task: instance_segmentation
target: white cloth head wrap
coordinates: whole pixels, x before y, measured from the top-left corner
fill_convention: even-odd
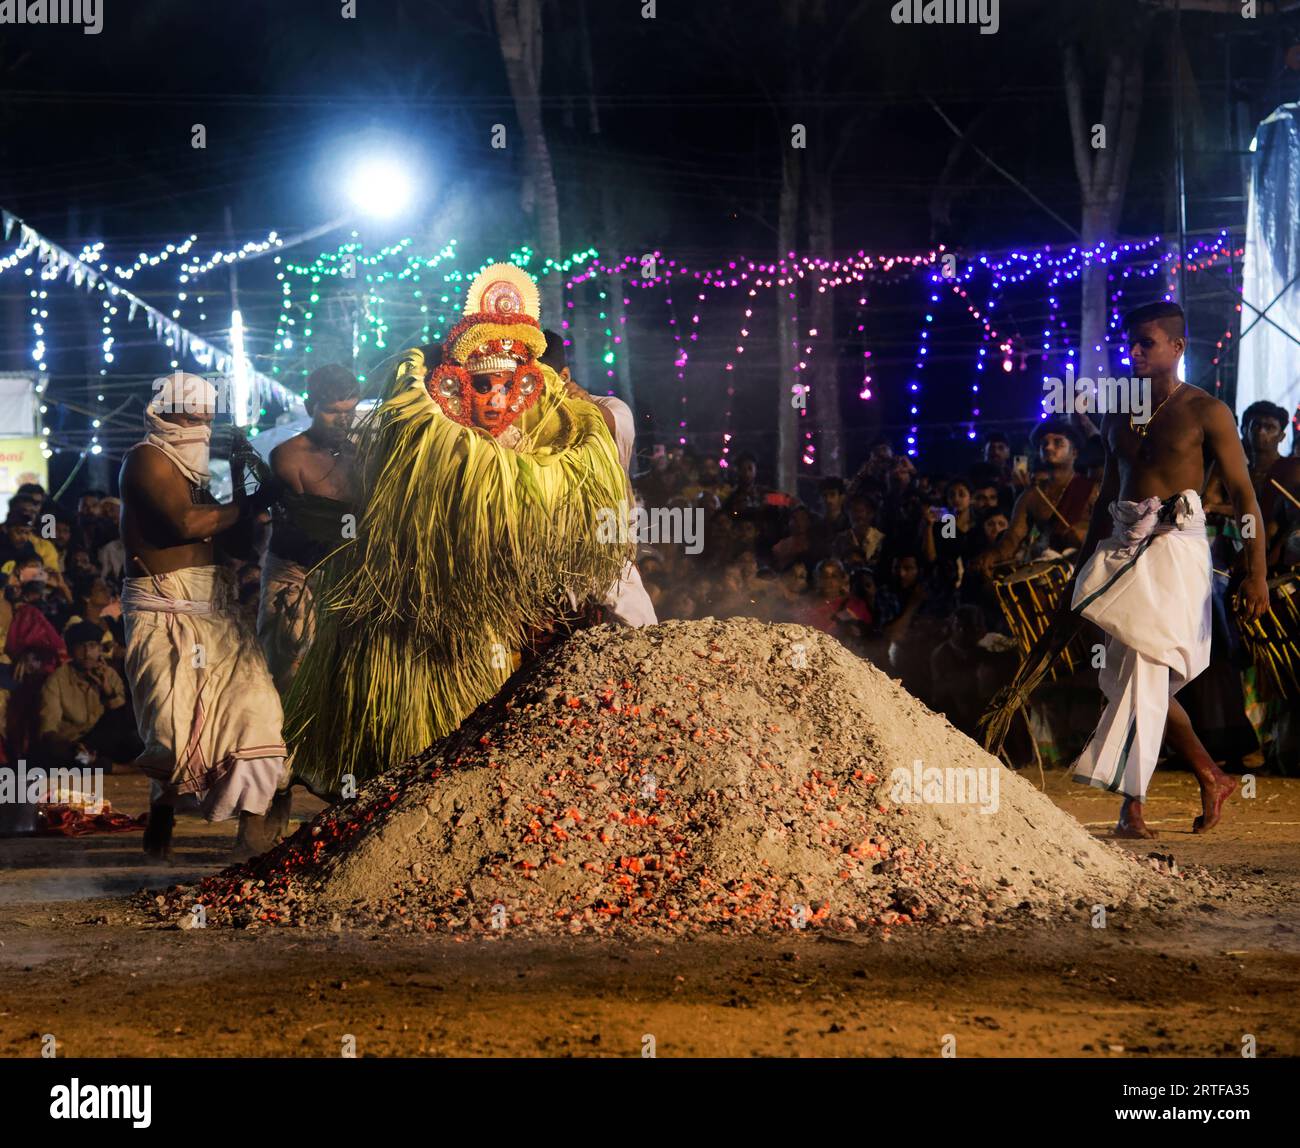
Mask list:
[[[192,484],[204,487],[210,482],[209,457],[211,424],[183,427],[164,418],[165,413],[216,413],[218,405],[218,391],[209,381],[200,376],[178,371],[154,380],[154,395],[143,414],[148,433],[143,440],[167,454]]]

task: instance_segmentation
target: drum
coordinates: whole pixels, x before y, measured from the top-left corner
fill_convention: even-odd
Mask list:
[[[1058,558],[1030,562],[992,580],[997,601],[1012,635],[1024,656],[1028,654],[1047,627],[1058,605],[1061,595],[1073,572],[1070,560]],[[1049,677],[1053,680],[1071,675],[1086,659],[1081,633],[1067,645],[1049,671]]]
[[[1243,638],[1255,662],[1259,682],[1266,692],[1274,696],[1291,699],[1300,698],[1300,574],[1290,573],[1269,580],[1269,611],[1256,622],[1241,626]]]

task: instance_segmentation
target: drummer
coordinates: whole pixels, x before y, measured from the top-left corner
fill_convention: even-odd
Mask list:
[[[1086,536],[1099,485],[1087,474],[1076,473],[1075,464],[1082,446],[1079,431],[1065,418],[1054,418],[1039,422],[1029,440],[1038,451],[1043,477],[1017,497],[1009,527],[996,543],[975,560],[976,569],[985,574],[997,565],[1034,560],[1050,549],[1058,554],[1079,548]]]
[[[1281,457],[1281,447],[1285,440],[1289,422],[1285,409],[1266,400],[1253,403],[1242,413],[1241,428],[1252,480],[1267,533],[1269,574],[1274,574],[1300,563],[1300,457]]]

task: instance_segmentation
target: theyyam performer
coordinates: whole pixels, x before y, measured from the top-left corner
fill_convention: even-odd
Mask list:
[[[241,617],[233,574],[217,560],[216,548],[223,534],[259,513],[265,501],[256,495],[227,504],[218,503],[209,490],[210,429],[218,404],[217,390],[204,378],[179,372],[155,381],[155,393],[145,412],[146,438],[127,452],[121,470],[121,528],[128,570],[121,597],[126,640],[126,671],[144,751],[135,763],[151,778],[151,803],[144,850],[155,857],[168,856],[177,804],[192,806],[213,822],[240,816],[240,846],[244,852],[259,852],[272,845],[287,823],[288,778],[280,702],[253,631]]]
[[[1151,410],[1144,422],[1124,413],[1107,413],[1101,426],[1106,458],[1102,485],[1072,588],[1066,587],[1066,600],[1075,614],[1096,623],[1109,637],[1098,682],[1108,701],[1097,729],[1073,768],[1075,780],[1124,794],[1116,835],[1130,837],[1154,837],[1143,818],[1143,802],[1164,741],[1190,765],[1201,788],[1202,810],[1192,828],[1200,833],[1213,827],[1236,783],[1220,770],[1193,730],[1191,720],[1173,695],[1208,666],[1210,657],[1212,570],[1200,493],[1208,480],[1207,465],[1217,468],[1242,527],[1247,572],[1238,592],[1238,611],[1245,621],[1260,618],[1268,608],[1264,533],[1239,434],[1229,407],[1202,390],[1179,381],[1176,372],[1186,344],[1185,317],[1179,305],[1163,301],[1138,308],[1124,319],[1133,374],[1151,382]]]
[[[615,441],[599,408],[568,392],[555,371],[538,360],[546,349],[535,282],[518,266],[497,264],[480,271],[469,289],[463,317],[442,345],[405,352],[376,407],[358,426],[357,470],[361,513],[356,536],[323,565],[317,588],[316,636],[287,695],[287,730],[297,772],[319,793],[337,793],[427,748],[501,688],[532,629],[545,624],[571,600],[602,596],[618,580],[631,551],[626,543],[606,541],[599,522],[626,502],[627,488]]]

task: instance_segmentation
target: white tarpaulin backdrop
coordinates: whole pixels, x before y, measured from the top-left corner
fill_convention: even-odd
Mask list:
[[[1256,400],[1267,399],[1293,414],[1300,403],[1300,135],[1300,103],[1280,105],[1257,129],[1250,188],[1243,279],[1243,301],[1236,400],[1238,415]]]
[[[0,437],[15,436],[30,436],[37,433],[35,381],[34,375],[23,373],[0,373]]]

